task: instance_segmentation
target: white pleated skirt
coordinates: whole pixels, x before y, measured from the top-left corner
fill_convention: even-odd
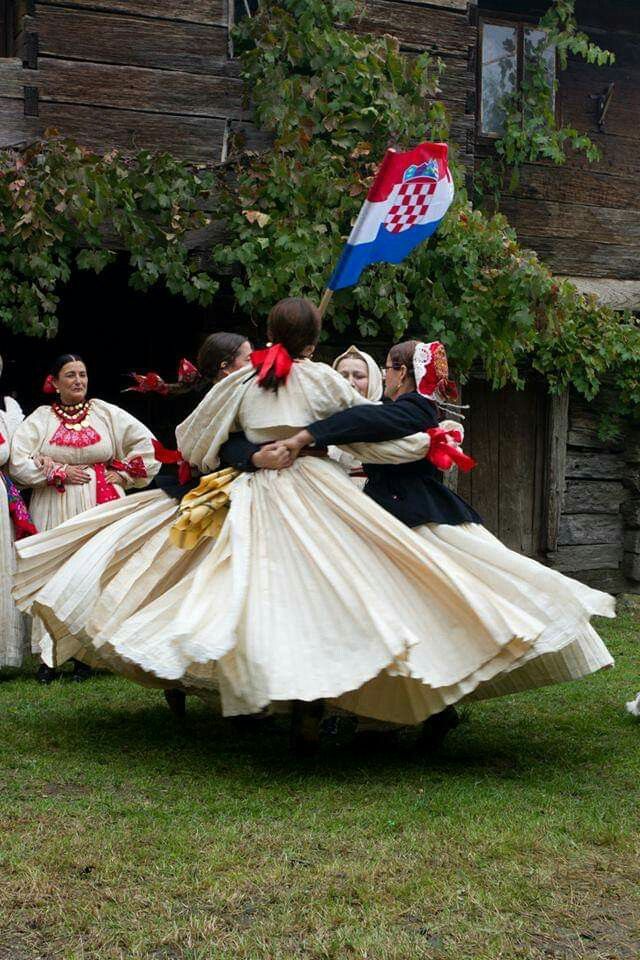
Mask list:
[[[357,489],[334,463],[302,457],[290,470],[243,475],[233,484],[231,509],[217,541],[206,541],[190,552],[172,546],[167,535],[178,507],[160,491],[148,491],[87,511],[48,532],[20,542],[15,597],[20,607],[42,618],[50,635],[44,661],[54,665],[72,656],[112,669],[140,682],[202,693],[219,692],[224,715],[248,713],[295,699],[308,701],[322,698],[362,716],[399,723],[416,723],[462,699],[488,697],[581,677],[612,664],[612,658],[589,622],[592,615],[615,616],[613,599],[511,551],[478,524],[452,526],[432,524],[410,531]]]

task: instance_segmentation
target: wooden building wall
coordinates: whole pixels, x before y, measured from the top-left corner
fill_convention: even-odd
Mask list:
[[[516,230],[522,243],[537,251],[556,274],[571,277],[582,290],[595,293],[616,308],[640,309],[640,62],[640,4],[624,0],[603,3],[596,0],[577,0],[576,11],[580,27],[597,43],[616,54],[616,64],[606,67],[592,66],[572,56],[567,70],[559,73],[558,115],[562,122],[587,133],[601,150],[601,160],[591,164],[582,156],[573,156],[563,167],[541,162],[524,166],[518,185],[500,206]],[[504,11],[534,20],[545,10],[539,2],[525,3],[520,0],[478,0],[478,17]],[[616,84],[602,127],[598,126],[598,96],[605,93],[610,83]],[[476,151],[478,160],[491,156],[491,143],[479,138]]]
[[[229,28],[231,11],[226,0],[30,0],[22,22],[23,34],[15,60],[0,62],[0,145],[34,137],[52,126],[99,151],[116,147],[126,152],[144,148],[170,151],[176,156],[202,161],[220,161],[228,135],[239,128],[246,132],[249,144],[255,141],[255,129],[247,120],[237,66],[230,56]]]

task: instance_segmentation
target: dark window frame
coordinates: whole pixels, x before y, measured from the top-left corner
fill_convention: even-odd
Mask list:
[[[520,88],[523,80],[525,59],[524,52],[524,41],[526,29],[540,29],[538,21],[516,14],[510,14],[502,11],[498,12],[483,9],[479,15],[478,22],[476,72],[477,107],[476,114],[476,140],[490,144],[499,139],[503,135],[499,133],[483,132],[482,127],[482,67],[483,29],[485,24],[510,27],[516,29],[516,89]],[[560,93],[559,88],[555,91],[554,102],[554,111],[556,118],[560,119]],[[558,80],[558,55],[556,50],[554,61],[554,81]]]

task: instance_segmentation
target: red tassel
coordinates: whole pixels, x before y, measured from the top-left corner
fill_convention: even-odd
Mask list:
[[[43,383],[42,392],[46,394],[53,394],[57,393],[54,382],[53,374],[48,374]]]
[[[200,373],[195,365],[185,358],[182,358],[178,368],[178,382],[182,383],[191,384],[200,379]]]
[[[145,375],[141,375],[134,372],[129,375],[135,380],[135,385],[127,388],[122,392],[157,393],[161,395],[167,395],[169,392],[169,387],[158,373],[150,372]]]
[[[457,444],[455,438],[460,436],[459,431],[447,431],[440,428],[431,428],[425,432],[432,438],[427,458],[438,470],[447,471],[454,463],[463,472],[468,472],[478,464],[473,458],[465,454]]]
[[[253,351],[250,356],[251,363],[258,372],[258,383],[261,385],[272,369],[278,383],[286,381],[293,365],[293,361],[287,349],[281,344],[275,344],[270,347],[263,350]]]

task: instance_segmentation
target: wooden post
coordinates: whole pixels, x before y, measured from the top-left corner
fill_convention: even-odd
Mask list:
[[[323,318],[329,303],[332,297],[333,293],[331,289],[327,288],[324,292],[318,308],[321,318]]]
[[[558,545],[558,534],[564,495],[566,466],[569,400],[569,389],[561,394],[550,398],[547,441],[546,484],[545,537],[547,551],[552,552],[556,550]]]

